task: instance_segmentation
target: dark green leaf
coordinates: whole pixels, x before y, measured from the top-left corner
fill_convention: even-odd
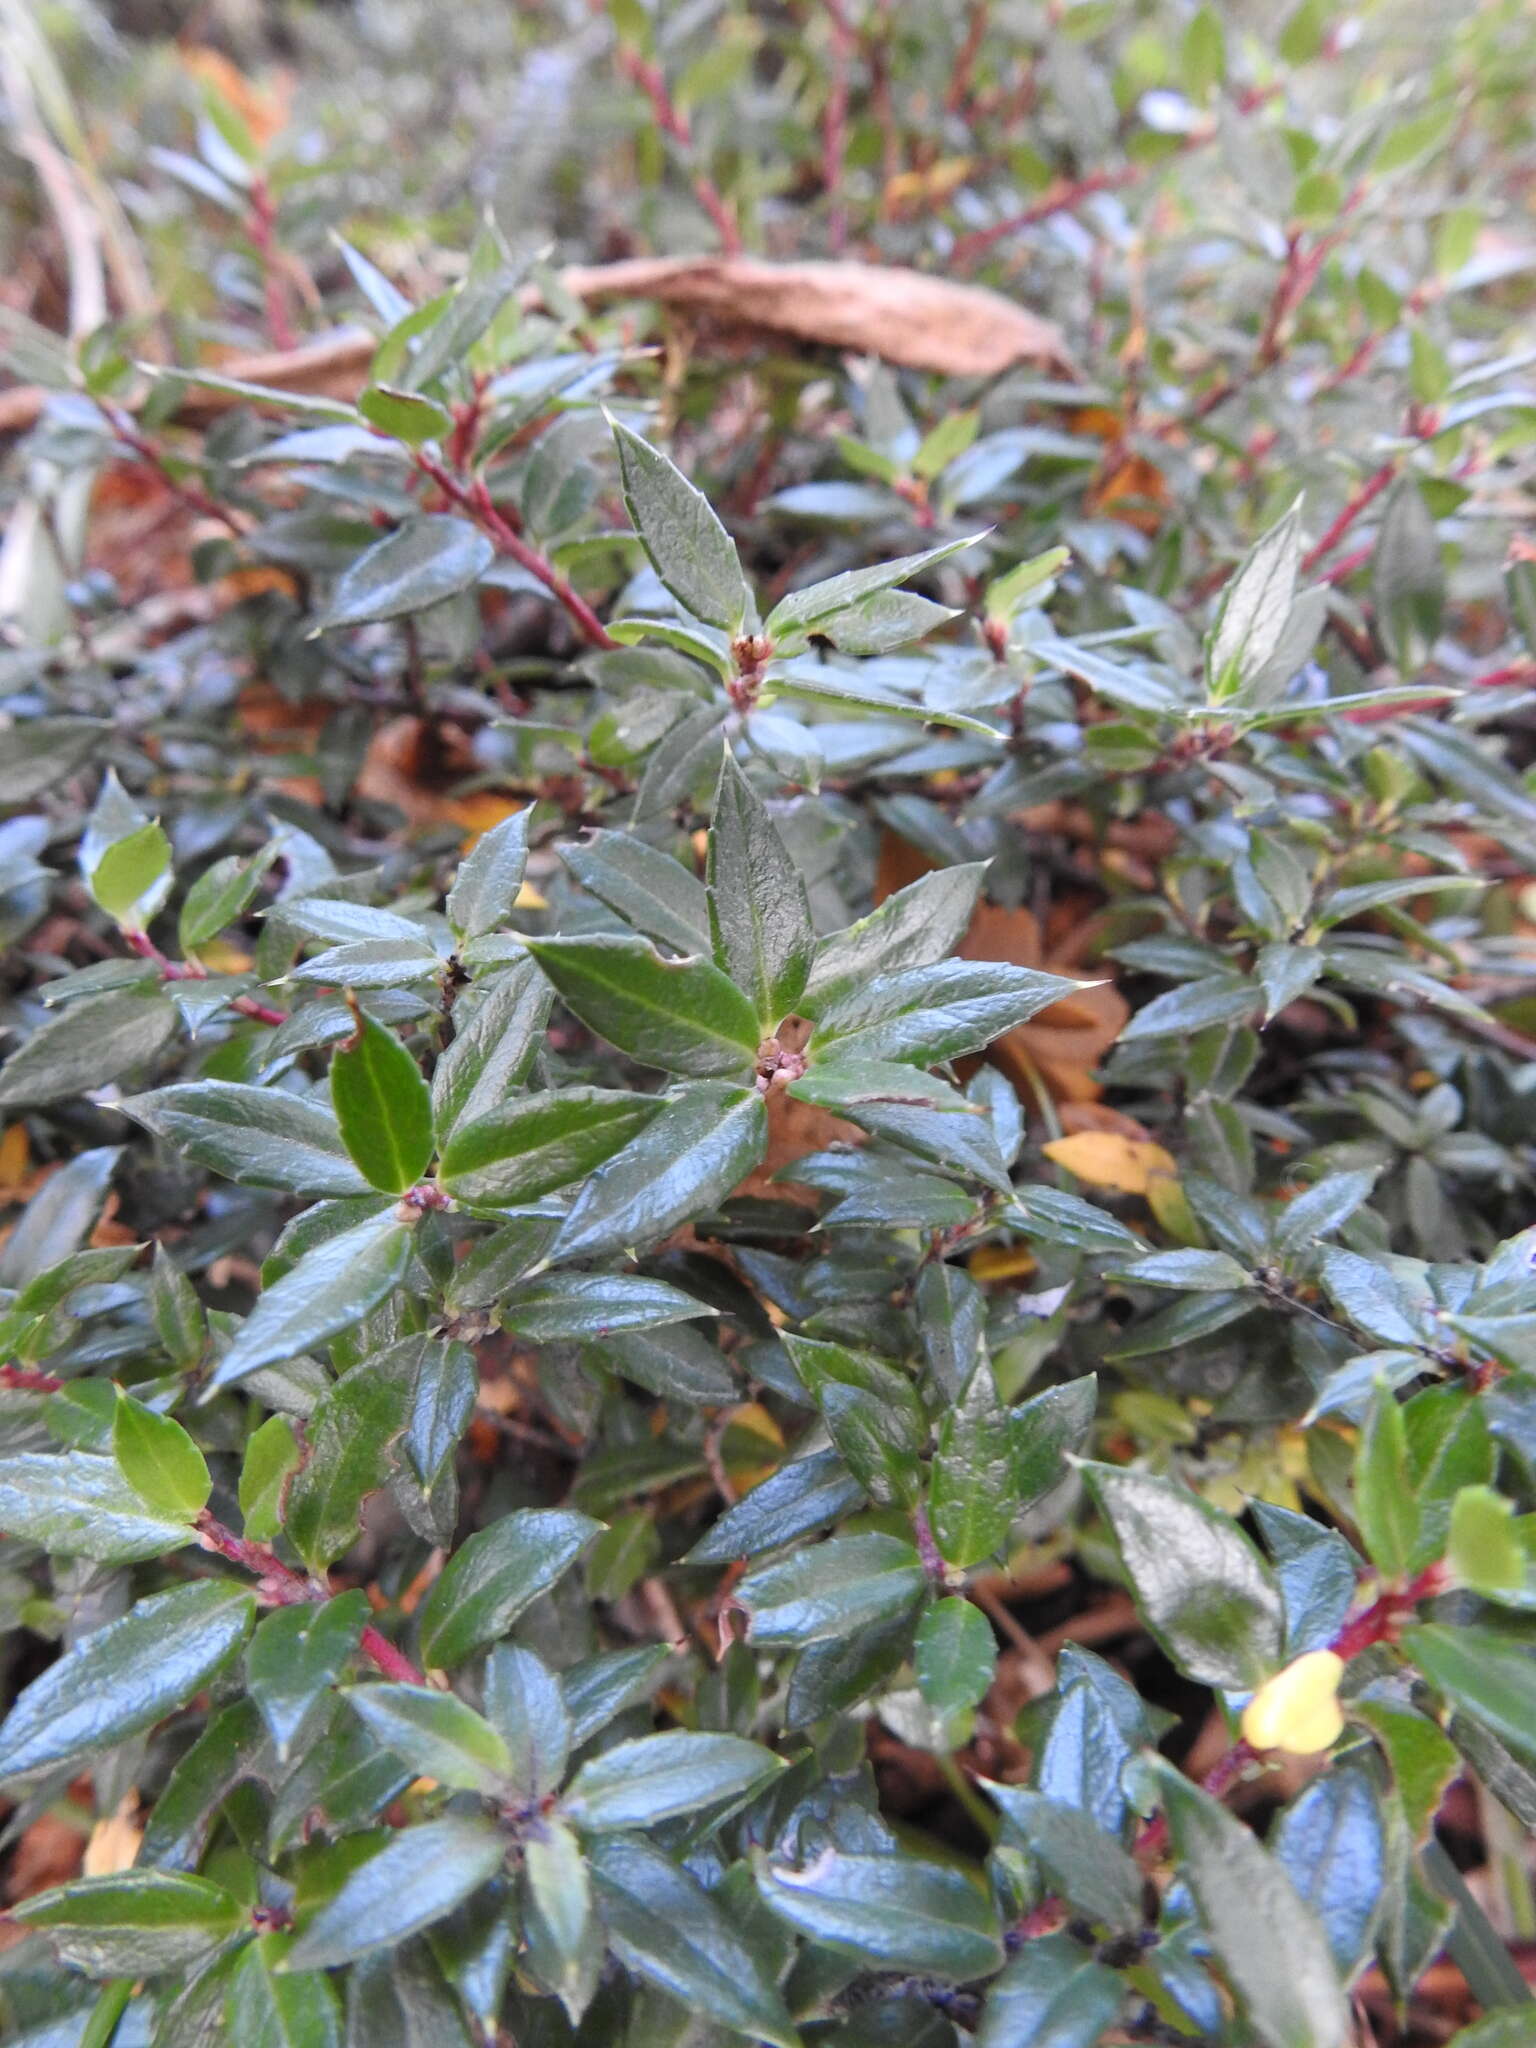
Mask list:
[[[649,1827],[672,1816],[728,1801],[737,1803],[751,1796],[783,1768],[783,1760],[757,1744],[732,1735],[674,1730],[617,1744],[580,1768],[565,1796],[565,1807],[573,1824],[587,1833]]]
[[[1279,1862],[1264,1849],[1244,1825],[1160,1758],[1152,1763],[1162,1790],[1175,1855],[1197,1902],[1210,1942],[1257,2038],[1269,2048],[1345,2048],[1352,2031],[1348,2004],[1321,1924],[1299,1896]],[[1256,1926],[1265,1928],[1266,1939],[1254,1940]]]
[[[830,1004],[877,976],[932,964],[947,957],[965,933],[985,876],[984,862],[942,869],[922,877],[890,897],[865,918],[819,942],[802,999],[807,1014],[819,1017]]]
[[[1047,1389],[1014,1409],[1010,1417],[1013,1452],[1012,1484],[1016,1498],[1015,1513],[1023,1512],[1059,1484],[1066,1475],[1066,1455],[1078,1451],[1087,1439],[1097,1409],[1098,1377],[1089,1373],[1060,1386]]]
[[[814,1057],[835,1049],[839,1063],[852,1059],[903,1061],[926,1066],[984,1048],[996,1038],[1082,986],[1064,977],[1006,964],[952,960],[934,966],[886,973],[865,982],[821,1009],[811,1044]]]
[[[619,422],[612,423],[618,451],[626,505],[659,578],[684,607],[696,617],[730,634],[740,633],[751,611],[752,601],[734,545],[707,500],[666,457]]]
[[[1410,1628],[1403,1637],[1403,1647],[1409,1658],[1447,1700],[1524,1757],[1536,1759],[1536,1652],[1527,1644],[1481,1627],[1436,1622]]]
[[[1320,1919],[1340,1979],[1349,1982],[1367,1958],[1387,1876],[1387,1836],[1376,1789],[1363,1770],[1342,1767],[1319,1776],[1284,1813],[1270,1838],[1273,1851],[1299,1895]]]
[[[431,1777],[446,1785],[492,1797],[505,1793],[512,1776],[512,1758],[504,1741],[483,1717],[453,1695],[411,1683],[368,1683],[345,1688],[341,1695],[378,1741],[417,1774]]]
[[[339,1890],[300,1931],[282,1966],[295,1971],[327,1968],[356,1959],[374,1949],[393,1946],[440,1920],[500,1870],[506,1851],[505,1839],[489,1822],[462,1816],[450,1816],[404,1829],[346,1878]]]
[[[1014,1421],[998,1398],[990,1362],[983,1356],[956,1404],[947,1410],[941,1422],[931,1475],[930,1506],[934,1535],[943,1556],[951,1564],[968,1569],[1002,1548],[1018,1508]]]
[[[692,1564],[723,1563],[784,1545],[842,1518],[864,1500],[864,1489],[847,1471],[838,1452],[824,1449],[787,1463],[729,1508],[687,1555]]]
[[[336,1996],[328,1979],[320,1972],[282,1973],[281,1966],[292,1943],[281,1933],[265,1933],[240,1952],[231,1980],[227,2013],[231,2040],[240,2042],[240,2048],[341,2048],[341,2018]]]
[[[762,1097],[756,1092],[713,1083],[687,1088],[666,1099],[662,1111],[583,1187],[560,1230],[551,1255],[555,1258],[598,1257],[660,1241],[685,1221],[710,1212],[761,1160],[767,1137],[767,1117]]]
[[[475,1204],[508,1205],[531,1201],[588,1174],[631,1140],[663,1106],[663,1098],[626,1092],[574,1086],[513,1099],[492,1112],[457,1121],[444,1148],[440,1171],[444,1186],[458,1199]]]
[[[688,955],[709,953],[712,943],[706,888],[686,866],[643,841],[615,831],[595,830],[579,841],[559,847],[560,857],[589,892],[637,930],[678,953]]]
[[[563,1780],[573,1738],[573,1725],[560,1680],[530,1649],[504,1644],[493,1651],[487,1663],[484,1687],[485,1715],[502,1740],[509,1755],[509,1777],[518,1799],[532,1808],[555,1792]]]
[[[717,967],[702,958],[670,960],[640,937],[605,936],[530,940],[528,947],[565,1002],[583,1023],[633,1058],[673,1073],[696,1077],[742,1077],[752,1069],[761,1035],[751,1003]]]
[[[12,1919],[44,1933],[64,1963],[100,1980],[127,1973],[136,1976],[186,1968],[201,1961],[237,1933],[246,1919],[238,1901],[217,1885],[196,1875],[156,1870],[130,1870],[111,1875],[82,1878],[35,1894],[10,1909]]]
[[[73,1003],[45,1023],[9,1055],[0,1074],[0,1108],[23,1104],[45,1104],[92,1091],[152,1061],[176,1032],[176,1011],[158,990],[129,989]]]
[[[470,1537],[453,1555],[423,1604],[421,1623],[422,1654],[428,1664],[452,1668],[504,1633],[533,1600],[557,1581],[597,1533],[600,1525],[585,1515],[566,1510],[521,1510]]]
[[[1013,1833],[1043,1869],[1050,1889],[1060,1893],[1088,1920],[1113,1932],[1132,1932],[1142,1920],[1143,1879],[1139,1867],[1124,1847],[1101,1828],[1094,1816],[1077,1804],[1059,1802],[1041,1793],[1016,1786],[989,1784],[986,1789],[1005,1816],[1005,1837]]]
[[[749,998],[765,1036],[793,1012],[806,983],[815,939],[804,884],[761,801],[727,750],[715,792],[709,843],[707,889],[715,961]]]
[[[70,1762],[141,1732],[192,1697],[242,1642],[255,1616],[252,1594],[222,1581],[201,1581],[142,1599],[129,1613],[81,1638],[22,1692],[0,1731],[0,1778],[19,1778]]]
[[[7,1535],[43,1546],[61,1556],[89,1557],[104,1562],[125,1563],[162,1555],[192,1541],[191,1518],[146,1501],[130,1483],[114,1459],[78,1450],[62,1454],[24,1452],[0,1459],[0,1526]]]
[[[320,1105],[278,1088],[212,1080],[174,1085],[125,1099],[125,1112],[196,1163],[244,1184],[281,1188],[294,1194],[344,1196],[368,1192],[369,1182],[349,1158],[335,1117]]]
[[[919,1689],[928,1705],[941,1715],[955,1715],[979,1703],[991,1684],[997,1665],[997,1645],[990,1625],[977,1607],[962,1597],[943,1598],[925,1613],[914,1640],[914,1667]]]
[[[1031,2048],[1096,2048],[1121,2005],[1122,1983],[1116,1973],[1094,1959],[1091,1952],[1065,1934],[1052,1934],[1027,1942],[989,1987],[976,2043],[978,2048],[1012,2048],[1027,2041]]]
[[[775,2048],[799,2048],[799,2039],[772,1981],[697,1879],[636,1836],[620,1836],[596,1840],[589,1849],[589,1862],[599,1911],[613,1950],[625,1967],[695,2010],[706,2011],[717,2024]]]
[[[276,1609],[260,1621],[247,1647],[245,1664],[248,1689],[259,1710],[280,1762],[287,1760],[312,1711],[332,1687],[355,1650],[369,1614],[366,1596],[357,1588],[324,1601]]]
[[[432,1078],[432,1103],[440,1142],[445,1142],[461,1121],[467,1124],[497,1111],[524,1077],[538,1048],[554,993],[531,959],[523,957],[503,974],[466,1019],[467,994],[459,999],[459,1031],[439,1059]]]
[[[409,1255],[412,1228],[387,1211],[370,1217],[315,1247],[263,1294],[214,1373],[213,1385],[226,1386],[260,1369],[292,1359],[357,1323],[397,1284]]]
[[[524,1844],[525,1883],[524,1934],[533,1972],[561,2001],[574,2025],[579,2022],[597,1987],[603,1946],[596,1920],[591,1882],[579,1841],[556,1814],[543,1817]]]
[[[446,514],[415,517],[365,551],[338,580],[330,605],[319,621],[319,628],[353,626],[419,612],[475,584],[494,560],[493,544],[469,522]]]
[[[927,1421],[914,1385],[901,1371],[869,1355],[834,1343],[786,1335],[783,1340],[801,1380],[823,1415],[829,1433],[852,1474],[873,1499],[885,1505],[895,1500],[914,1505],[923,1481],[918,1459],[928,1437]]]
[[[984,1889],[959,1869],[901,1854],[851,1855],[829,1847],[800,1869],[763,1862],[757,1873],[761,1894],[773,1911],[811,1939],[853,1954],[869,1968],[915,1972],[949,1981],[965,1981],[994,1972],[1004,1958],[995,1909]]]
[[[1189,1676],[1208,1684],[1251,1690],[1275,1667],[1282,1648],[1282,1606],[1272,1574],[1234,1521],[1193,1493],[1169,1480],[1126,1468],[1086,1463],[1083,1472],[1098,1505],[1110,1525],[1142,1617],[1175,1664]]]
[[[840,1537],[798,1551],[780,1563],[771,1564],[746,1575],[737,1588],[737,1597],[750,1616],[750,1638],[763,1648],[798,1647],[903,1615],[917,1605],[926,1579],[913,1546],[884,1533]]]
[[[524,808],[483,833],[461,863],[445,905],[449,921],[462,938],[472,940],[507,924],[521,888],[527,859],[527,836],[531,810]]]
[[[504,1302],[499,1316],[505,1326],[530,1341],[540,1343],[598,1339],[627,1331],[638,1331],[688,1321],[710,1312],[705,1305],[668,1283],[637,1274],[590,1274],[550,1273],[522,1284]]]

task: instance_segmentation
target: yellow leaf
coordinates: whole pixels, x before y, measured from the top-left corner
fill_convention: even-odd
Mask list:
[[[1036,1260],[1026,1245],[1021,1243],[1012,1245],[994,1245],[977,1247],[971,1254],[967,1262],[971,1276],[979,1282],[992,1281],[1027,1276],[1036,1269]]]
[[[87,1877],[105,1876],[132,1868],[142,1840],[142,1831],[136,1821],[138,1801],[136,1793],[129,1792],[120,1802],[114,1813],[96,1821],[84,1851],[82,1874]]]
[[[1044,1155],[1088,1184],[1128,1194],[1145,1194],[1153,1176],[1176,1176],[1176,1162],[1164,1148],[1149,1140],[1132,1139],[1116,1132],[1087,1131],[1054,1140],[1043,1146]]]
[[[0,1138],[0,1193],[12,1195],[20,1192],[27,1175],[29,1163],[29,1142],[25,1125],[19,1122],[8,1127]]]
[[[1297,1755],[1313,1755],[1329,1748],[1343,1731],[1344,1719],[1338,1700],[1338,1689],[1345,1667],[1343,1660],[1332,1650],[1322,1649],[1303,1654],[1265,1683],[1250,1700],[1242,1715],[1242,1735],[1257,1750],[1282,1749]]]

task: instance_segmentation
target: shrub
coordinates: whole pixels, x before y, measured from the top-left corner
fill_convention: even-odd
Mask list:
[[[353,237],[327,258],[321,232],[355,203],[304,144],[340,118],[317,62],[292,128],[206,53],[195,155],[156,142],[123,189],[189,316],[178,371],[149,366],[131,305],[65,346],[16,315],[12,359],[52,388],[10,466],[0,887],[7,973],[0,1477],[11,1706],[0,1739],[14,1837],[61,1811],[90,1833],[84,1874],[13,1894],[0,2011],[24,2043],[830,2043],[1217,2042],[1343,2048],[1449,1951],[1481,2008],[1467,2048],[1529,2040],[1528,1992],[1493,1923],[1529,1924],[1529,1862],[1508,1849],[1536,1819],[1536,1275],[1529,979],[1536,564],[1512,529],[1532,474],[1509,155],[1529,116],[1498,84],[1532,47],[1519,9],[1477,10],[1416,75],[1393,44],[1409,9],[1338,23],[1308,0],[1270,41],[1210,9],[859,17],[838,3],[791,34],[749,9],[667,26],[613,7],[619,85],[587,79],[546,179],[558,195],[592,125],[591,183],[681,237],[776,241],[798,206],[806,247],[1006,276],[1027,235],[1047,312],[1022,364],[987,378],[926,375],[843,277],[837,318],[866,324],[873,356],[796,351],[762,282],[736,311],[780,336],[724,368],[708,336],[593,300],[486,223],[461,263],[417,252],[442,288],[403,294]],[[341,381],[301,389],[306,271],[373,340],[320,351]],[[278,345],[268,384],[204,364],[231,338]],[[1447,1798],[1477,1785],[1490,1879],[1467,1888],[1480,1836]],[[150,70],[144,122],[173,135],[183,102]],[[377,185],[409,207],[432,135]],[[99,214],[109,252],[141,254],[125,214]]]

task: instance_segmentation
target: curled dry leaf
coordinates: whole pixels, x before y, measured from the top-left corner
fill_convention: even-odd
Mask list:
[[[620,299],[646,299],[739,333],[874,356],[898,366],[952,376],[993,377],[1024,362],[1062,376],[1075,374],[1059,327],[990,289],[958,284],[901,266],[809,261],[778,264],[744,257],[633,258],[607,265],[570,267],[560,274],[564,290],[593,305]],[[348,326],[292,349],[228,359],[217,366],[223,376],[286,391],[349,400],[356,397],[378,344],[373,332]],[[48,394],[36,386],[22,386],[0,394],[0,433],[23,431],[34,424]],[[191,387],[181,395],[175,417],[190,422],[206,420],[248,401],[225,391]],[[529,288],[524,303],[539,304],[537,288]]]
[[[1059,328],[994,291],[957,284],[904,267],[844,262],[771,263],[743,257],[639,259],[563,273],[563,283],[577,296],[593,303],[625,297],[652,298],[673,309],[764,334],[878,357],[899,366],[956,376],[993,377],[1022,362],[1070,373],[1071,366]]]

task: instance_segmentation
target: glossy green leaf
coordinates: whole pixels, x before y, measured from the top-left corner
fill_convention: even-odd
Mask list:
[[[366,1683],[343,1689],[342,1697],[381,1744],[419,1775],[430,1776],[445,1785],[494,1797],[505,1790],[512,1775],[512,1759],[506,1744],[483,1717],[453,1695],[406,1683]]]
[[[901,1616],[914,1608],[925,1586],[924,1572],[912,1545],[882,1533],[839,1537],[797,1551],[783,1561],[751,1571],[737,1586],[737,1597],[749,1615],[751,1639],[763,1648],[797,1647]]]
[[[1354,1479],[1355,1502],[1360,1532],[1373,1561],[1385,1575],[1396,1577],[1404,1571],[1413,1552],[1418,1529],[1419,1512],[1409,1470],[1406,1432],[1402,1408],[1389,1388],[1378,1383],[1357,1450]]]
[[[262,1295],[215,1371],[213,1384],[222,1386],[231,1384],[262,1368],[292,1359],[355,1324],[396,1285],[404,1269],[411,1245],[411,1228],[388,1211],[373,1216],[317,1246]]]
[[[804,884],[763,804],[728,750],[715,791],[709,842],[707,890],[715,962],[749,998],[764,1036],[795,1009],[810,970],[814,936]]]
[[[158,821],[149,821],[107,846],[88,875],[91,894],[101,910],[128,929],[141,930],[163,896],[172,861],[171,845]]]
[[[596,1171],[574,1201],[551,1251],[554,1259],[593,1258],[658,1242],[687,1220],[709,1213],[760,1161],[767,1141],[767,1115],[759,1093],[714,1083],[687,1087],[666,1098],[662,1110],[623,1150]]]
[[[1170,1765],[1158,1759],[1153,1765],[1161,1789],[1175,1855],[1197,1902],[1211,1945],[1257,2039],[1268,2048],[1345,2048],[1352,2031],[1349,2005],[1321,1923],[1299,1896],[1281,1864],[1242,1823]],[[1263,1941],[1253,1939],[1257,1925],[1267,1930]]]
[[[39,1027],[19,1046],[10,1051],[0,1074],[0,1107],[45,1104],[94,1090],[152,1062],[175,1033],[177,1016],[171,1004],[156,990],[130,989],[73,1003]]]
[[[280,1089],[212,1080],[174,1085],[126,1099],[124,1111],[193,1162],[244,1184],[278,1188],[295,1194],[343,1196],[367,1192],[370,1184],[348,1155],[336,1118],[322,1106]]]
[[[505,1299],[500,1314],[504,1326],[530,1341],[541,1343],[594,1339],[688,1321],[709,1312],[703,1304],[669,1283],[637,1274],[549,1273],[522,1284]]]
[[[565,1795],[565,1809],[576,1826],[586,1833],[649,1827],[662,1820],[700,1808],[749,1798],[782,1769],[784,1761],[759,1745],[736,1736],[675,1730],[618,1744],[582,1766]]]
[[[575,1086],[514,1098],[490,1113],[457,1121],[442,1154],[442,1184],[458,1199],[474,1204],[505,1205],[529,1202],[593,1171],[631,1140],[663,1106],[663,1097]]]
[[[527,860],[527,842],[530,812],[524,808],[482,833],[461,863],[445,905],[448,920],[464,939],[473,940],[507,923],[521,888]]]
[[[248,1591],[225,1582],[209,1580],[172,1588],[139,1601],[129,1613],[83,1636],[21,1693],[0,1730],[0,1778],[15,1779],[72,1762],[143,1731],[191,1697],[220,1667],[244,1639],[255,1615],[254,1599]]]
[[[991,1627],[980,1610],[964,1598],[952,1597],[938,1601],[922,1618],[914,1642],[914,1666],[918,1687],[928,1705],[941,1715],[955,1715],[980,1703],[993,1680],[997,1662],[997,1645]]]
[[[403,1829],[345,1879],[337,1893],[308,1921],[301,1924],[282,1967],[293,1972],[330,1968],[383,1947],[391,1947],[440,1920],[499,1871],[506,1855],[506,1840],[490,1822],[456,1814]]]
[[[106,1876],[80,1878],[26,1898],[10,1909],[14,1921],[43,1933],[64,1963],[97,1979],[181,1969],[199,1963],[238,1932],[246,1919],[236,1898],[205,1878],[176,1871],[130,1870]]]
[[[264,1933],[240,1952],[231,1976],[227,2012],[230,2036],[244,2048],[342,2048],[342,2017],[336,1994],[329,1980],[319,1971],[286,1973],[280,1968],[292,1943],[281,1933]]]
[[[702,1078],[746,1075],[752,1069],[761,1035],[751,1002],[716,966],[701,958],[670,960],[641,938],[606,936],[530,940],[528,948],[567,1005],[587,1026],[633,1058],[676,1074]]]
[[[770,1908],[805,1936],[854,1955],[866,1968],[907,1971],[961,1983],[994,1972],[1004,1957],[995,1908],[983,1888],[960,1869],[903,1854],[849,1855],[829,1846],[802,1867],[764,1861],[757,1870],[759,1889]]]
[[[635,929],[677,953],[688,955],[708,953],[712,946],[708,897],[704,886],[688,867],[640,839],[616,831],[596,830],[558,849],[562,860],[585,889]]]
[[[908,1376],[881,1360],[845,1346],[786,1334],[783,1341],[800,1379],[822,1413],[827,1429],[850,1472],[872,1499],[883,1504],[916,1501],[923,1480],[918,1459],[928,1436],[927,1421],[917,1392]]]
[[[1376,1788],[1362,1770],[1336,1767],[1318,1778],[1284,1812],[1269,1842],[1275,1856],[1290,1877],[1297,1893],[1320,1920],[1340,1979],[1348,1983],[1367,1959],[1387,1877],[1387,1834]]]
[[[896,970],[865,981],[820,1010],[811,1044],[814,1055],[835,1051],[838,1058],[904,1061],[926,1066],[980,1049],[1082,986],[1067,978],[1008,964],[951,960],[930,967]]]
[[[280,1761],[286,1761],[315,1709],[334,1684],[355,1651],[370,1613],[365,1595],[357,1588],[325,1600],[275,1609],[259,1622],[246,1649],[246,1682]]]
[[[456,1007],[458,1023],[454,1038],[436,1062],[431,1085],[434,1118],[440,1142],[445,1142],[461,1122],[467,1124],[499,1110],[524,1077],[536,1053],[553,1000],[553,990],[530,958],[524,955],[503,973],[471,1012],[464,996]]]
[[[388,1193],[402,1193],[416,1184],[425,1172],[433,1153],[433,1122],[429,1092],[414,1058],[393,1032],[359,1014],[356,1031],[333,1055],[329,1074],[332,1104],[345,1148],[368,1185]]]
[[[558,1997],[573,2023],[579,2023],[597,1988],[603,1949],[585,1857],[575,1835],[556,1814],[544,1816],[529,1835],[524,1847],[525,1897],[523,1927],[529,1962],[537,1977]]]
[[[558,1580],[597,1533],[600,1525],[588,1516],[568,1510],[518,1510],[464,1541],[434,1584],[421,1610],[421,1650],[427,1664],[451,1669],[506,1632],[526,1607]]]
[[[637,1836],[619,1835],[594,1841],[588,1854],[597,1906],[612,1949],[624,1966],[695,2010],[705,2010],[718,2025],[774,2048],[799,2048],[799,2039],[774,1983],[697,1879]]]
[[[1403,1635],[1403,1651],[1443,1697],[1524,1756],[1536,1756],[1536,1653],[1526,1644],[1483,1627],[1434,1622],[1412,1627]]]
[[[1122,1999],[1122,1979],[1066,1934],[1049,1934],[1025,1944],[990,1986],[976,2039],[978,2048],[1013,2048],[1016,2043],[1029,2042],[1031,2048],[1095,2048],[1118,2013]]]
[[[1280,1594],[1269,1569],[1235,1522],[1199,1497],[1171,1481],[1127,1468],[1085,1463],[1082,1469],[1097,1505],[1110,1525],[1143,1620],[1176,1665],[1187,1675],[1209,1684],[1247,1690],[1255,1688],[1280,1660],[1283,1618]]]
[[[43,1546],[63,1557],[87,1557],[103,1562],[125,1563],[163,1555],[192,1541],[191,1516],[145,1499],[128,1479],[115,1459],[78,1450],[64,1453],[22,1452],[0,1459],[0,1526],[8,1535]]]
[[[946,1410],[940,1425],[931,1474],[929,1507],[935,1539],[944,1558],[953,1566],[971,1567],[1002,1548],[1018,1508],[1014,1422],[998,1397],[990,1362],[983,1356],[957,1402]]]

